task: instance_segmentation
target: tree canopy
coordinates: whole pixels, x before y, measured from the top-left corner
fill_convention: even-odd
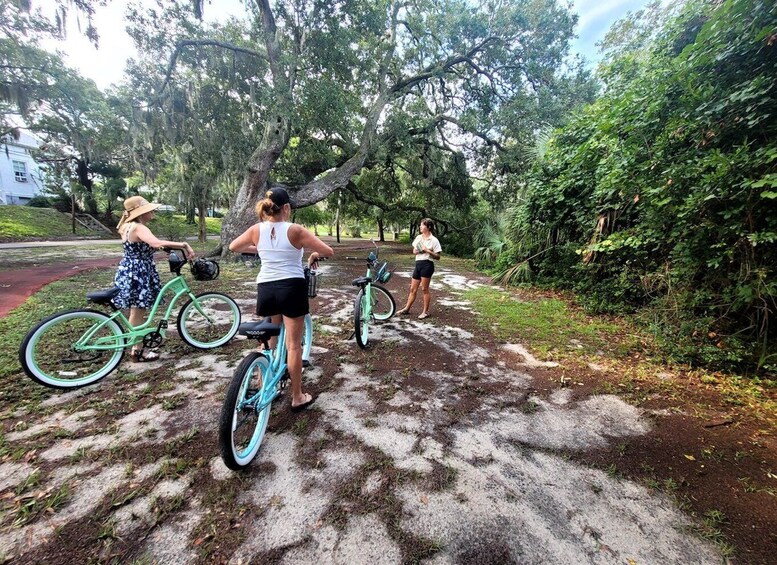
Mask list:
[[[237,21],[224,26],[200,25],[195,17],[186,17],[188,3],[171,10],[132,13],[134,38],[147,57],[137,63],[136,82],[152,94],[144,107],[149,113],[184,114],[198,120],[192,98],[179,93],[203,87],[191,78],[202,71],[221,74],[241,137],[255,142],[241,172],[244,178],[223,225],[224,244],[254,221],[253,203],[273,184],[286,185],[302,207],[321,200],[335,190],[349,187],[356,199],[362,195],[352,182],[363,168],[379,167],[407,174],[456,199],[468,188],[467,161],[492,172],[517,164],[535,129],[546,123],[558,123],[558,115],[581,91],[570,85],[586,79],[580,69],[560,72],[576,18],[554,0],[473,3],[456,0],[378,1],[343,0],[339,2],[291,0],[274,3],[260,0],[249,5],[255,24],[243,29]],[[413,205],[400,201],[379,199],[371,202],[384,208]],[[511,159],[499,161],[501,154],[511,154]]]

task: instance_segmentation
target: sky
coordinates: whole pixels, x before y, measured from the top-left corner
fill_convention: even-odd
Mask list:
[[[99,49],[95,49],[79,31],[77,19],[71,15],[68,19],[68,36],[64,42],[50,42],[42,46],[47,49],[59,48],[64,51],[67,64],[78,69],[82,75],[93,79],[101,90],[122,80],[125,60],[136,53],[129,36],[125,33],[123,19],[126,3],[122,0],[113,0],[106,6],[97,8],[94,23],[100,35]],[[572,44],[572,51],[581,54],[594,66],[599,59],[595,43],[603,38],[610,25],[630,12],[637,11],[647,4],[649,0],[573,0],[573,9],[579,16],[576,32],[578,37]],[[206,2],[205,17],[220,20],[231,14],[237,15],[245,12],[242,0],[211,0]],[[46,12],[53,10],[54,0],[40,0],[32,5],[41,7]]]

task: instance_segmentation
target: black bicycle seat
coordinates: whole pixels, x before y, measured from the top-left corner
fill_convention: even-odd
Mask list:
[[[372,282],[373,279],[370,277],[362,277],[355,279],[352,281],[352,285],[355,286],[363,286],[367,284]]]
[[[92,302],[96,304],[110,304],[113,298],[117,296],[120,291],[119,287],[113,287],[109,289],[105,289],[93,292],[86,295],[88,301]]]
[[[267,318],[261,321],[241,323],[237,332],[241,335],[244,335],[251,339],[256,339],[261,341],[265,341],[271,337],[279,336],[281,325],[272,323],[271,318]]]

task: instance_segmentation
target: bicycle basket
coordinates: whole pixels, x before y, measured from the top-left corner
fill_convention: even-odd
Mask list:
[[[220,271],[219,264],[215,261],[199,258],[194,261],[191,267],[192,274],[197,281],[210,281],[215,280],[218,276]]]
[[[382,266],[378,270],[375,277],[375,281],[386,284],[390,279],[392,275],[389,269],[387,262],[384,262]]]
[[[181,258],[177,253],[171,251],[168,260],[170,272],[180,276],[181,267],[182,268],[186,262],[185,259]]]

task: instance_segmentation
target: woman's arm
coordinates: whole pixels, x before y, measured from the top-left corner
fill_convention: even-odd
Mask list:
[[[187,259],[192,259],[196,256],[188,242],[175,242],[167,240],[162,240],[156,237],[147,226],[138,223],[133,232],[139,240],[144,242],[156,249],[164,247],[175,249],[181,249],[184,253]]]
[[[248,229],[230,243],[229,247],[230,251],[237,253],[249,253],[256,254],[257,252],[258,241],[259,237],[258,224],[255,224]]]
[[[299,225],[293,224],[289,230],[289,240],[295,247],[306,249],[311,251],[308,261],[309,266],[315,264],[319,257],[332,257],[334,253],[333,249],[308,230]]]

